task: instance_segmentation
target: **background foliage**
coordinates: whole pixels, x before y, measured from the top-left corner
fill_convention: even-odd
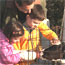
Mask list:
[[[46,8],[47,8],[47,17],[50,20],[50,27],[52,28],[52,30],[54,30],[58,35],[60,34],[60,30],[62,27],[61,27],[61,24],[62,24],[62,19],[63,19],[63,11],[64,11],[64,0],[46,0],[47,1],[47,5]],[[58,33],[59,33],[59,34]]]
[[[59,25],[60,26],[62,22],[63,15],[64,7],[64,0],[47,0],[47,8],[48,12],[47,10],[47,16],[50,20],[51,26],[52,26],[55,25],[53,26]]]

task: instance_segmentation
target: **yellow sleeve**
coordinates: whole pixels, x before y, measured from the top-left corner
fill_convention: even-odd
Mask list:
[[[43,36],[48,39],[51,40],[55,38],[58,38],[57,34],[50,29],[47,25],[42,22],[41,22],[38,27]]]

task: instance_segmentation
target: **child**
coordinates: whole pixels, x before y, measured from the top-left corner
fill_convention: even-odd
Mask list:
[[[58,37],[55,32],[54,32],[45,24],[42,22],[46,20],[44,16],[44,12],[41,6],[39,5],[35,5],[33,9],[32,9],[30,14],[27,16],[26,21],[23,25],[24,25],[24,34],[25,36],[23,37],[26,37],[28,41],[29,47],[30,45],[29,49],[32,49],[32,43],[33,43],[33,49],[35,49],[39,43],[39,38],[40,40],[39,35],[39,30],[41,32],[43,36],[51,41],[52,45],[56,45],[60,44],[60,42],[58,38]],[[32,42],[31,42],[31,41],[32,41]]]
[[[13,46],[8,43],[11,42],[13,37],[15,41],[17,36],[22,36],[24,34],[23,27],[20,25],[20,23],[17,23],[17,22],[11,22],[9,25],[5,27],[5,30],[2,32],[2,30],[0,30],[0,65],[3,65],[4,64],[4,65],[6,64],[9,65],[10,64],[10,65],[13,65],[14,63],[18,63],[22,57],[21,55],[22,53],[16,53],[16,54],[13,54],[13,51],[14,49]],[[18,33],[20,31],[20,34],[16,34],[17,36],[15,37],[15,34],[13,32]],[[9,27],[10,29],[8,30]],[[13,25],[15,26],[13,27]],[[11,26],[12,28],[10,28]],[[17,30],[16,28],[18,28]],[[15,28],[15,27],[17,27]],[[18,30],[19,29],[19,31]],[[3,34],[3,33],[5,33]],[[4,34],[6,34],[4,35]],[[14,24],[15,24],[15,25]],[[22,31],[23,31],[23,32]],[[18,38],[19,38],[19,37]],[[18,39],[17,39],[18,40]]]
[[[32,53],[32,52],[29,53],[28,51],[21,50],[17,50],[15,49],[14,48],[12,44],[18,42],[22,35],[22,38],[24,36],[24,32],[23,27],[20,22],[19,24],[19,21],[11,21],[13,22],[9,22],[5,27],[4,31],[0,30],[0,65],[4,65],[2,64],[7,65],[12,65],[21,61],[30,59],[31,60],[35,59],[36,57],[36,53],[34,52]],[[28,58],[28,54],[30,54],[31,56],[31,57]],[[34,54],[34,56],[32,59],[32,55],[33,54]],[[20,48],[20,46],[17,47]],[[25,54],[26,54],[26,55],[25,56]]]

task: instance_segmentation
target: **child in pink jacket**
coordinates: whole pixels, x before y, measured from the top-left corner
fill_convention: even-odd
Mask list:
[[[28,56],[28,52],[25,50],[26,51],[20,50],[16,50],[14,49],[12,44],[9,44],[15,42],[19,40],[22,35],[23,37],[24,33],[23,26],[18,22],[12,21],[14,22],[10,22],[10,23],[6,25],[5,29],[2,31],[0,28],[0,65],[13,65],[19,62],[20,61],[24,62],[22,61],[27,60],[28,60]],[[34,56],[33,59],[37,58],[36,57],[36,54],[37,53],[33,52]],[[30,53],[31,57],[29,59],[32,60],[31,58],[32,58],[32,53]],[[8,29],[9,27],[10,29]],[[10,28],[10,27],[11,27],[12,28]],[[26,53],[26,54],[25,55],[25,53]]]
[[[0,65],[13,65],[14,63],[18,63],[19,62],[21,58],[20,53],[13,54],[13,50],[14,50],[13,46],[9,44],[9,42],[6,37],[0,29]]]

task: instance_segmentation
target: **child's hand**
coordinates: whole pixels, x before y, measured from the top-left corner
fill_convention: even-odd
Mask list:
[[[13,50],[13,54],[15,54],[19,53],[22,61],[25,60],[25,61],[28,60],[35,60],[36,58],[36,52],[32,51],[22,50]]]
[[[61,44],[60,40],[59,40],[55,38],[56,39],[53,39],[50,41],[52,45],[57,45]]]

